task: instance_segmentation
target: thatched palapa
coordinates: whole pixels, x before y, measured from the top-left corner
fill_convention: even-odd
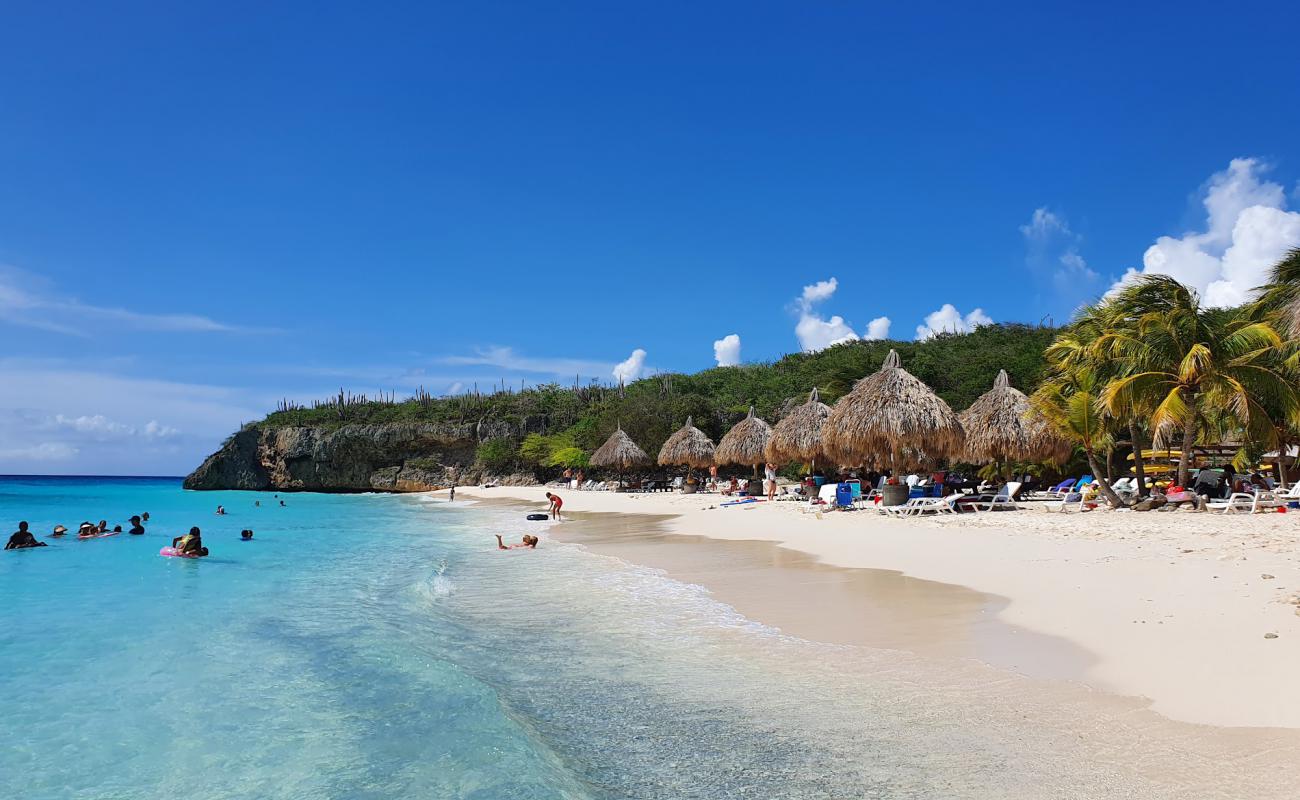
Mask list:
[[[1069,443],[1054,434],[1046,420],[1030,406],[1027,396],[1010,385],[1006,370],[1000,370],[991,389],[979,398],[959,416],[966,438],[962,458],[975,463],[990,463],[1001,464],[1014,461],[1047,459],[1056,460],[1069,456],[1072,448]]]
[[[747,417],[736,425],[720,440],[715,453],[715,463],[720,466],[726,464],[737,464],[750,466],[764,463],[766,447],[772,433],[772,427],[762,419],[755,416],[755,408],[751,406]]]
[[[688,417],[685,425],[669,437],[659,452],[658,463],[663,466],[678,465],[685,465],[689,467],[704,468],[713,464],[715,449],[714,443],[701,431],[692,425],[693,419]]]
[[[825,457],[822,443],[823,427],[831,412],[831,408],[819,400],[818,390],[814,388],[810,393],[808,401],[794,409],[774,426],[765,451],[766,460],[775,463],[783,463],[795,461],[813,463]]]
[[[610,436],[604,444],[593,453],[589,460],[592,465],[600,467],[613,468],[617,469],[620,473],[624,470],[639,466],[650,464],[652,459],[619,427]]]
[[[964,433],[960,421],[948,404],[921,381],[902,368],[898,354],[891,349],[879,371],[859,381],[850,393],[836,403],[823,429],[824,447],[828,456],[843,465],[860,465],[874,462],[899,467],[915,459],[908,454],[922,451],[931,458],[959,453],[964,441]]]

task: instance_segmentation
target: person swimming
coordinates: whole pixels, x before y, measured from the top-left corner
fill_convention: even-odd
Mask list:
[[[245,529],[241,531],[241,540],[247,541],[252,539],[254,535],[252,529]]]
[[[141,523],[141,516],[133,516],[128,519],[132,524],[132,528],[127,532],[132,535],[141,535],[145,533],[145,530]]]
[[[147,523],[150,519],[150,515],[148,512],[144,512],[141,516],[142,521]]]
[[[195,526],[190,529],[189,534],[179,537],[173,539],[172,547],[181,555],[192,555],[207,556],[209,552],[207,548],[203,546],[201,538],[201,532],[199,527]]]
[[[215,513],[218,515],[225,515],[226,513],[223,505],[218,505]]]
[[[51,536],[56,537],[60,537],[64,536],[67,532],[67,528],[61,524],[55,526],[52,532]]]
[[[503,541],[502,535],[497,534],[498,548],[502,550],[515,549],[535,549],[539,541],[537,536],[525,534],[522,538],[522,543],[506,546]]]
[[[79,537],[86,538],[92,537],[96,535],[95,526],[88,521],[84,521],[79,525],[78,535]]]
[[[46,543],[38,541],[30,531],[28,522],[21,520],[18,524],[18,530],[12,534],[4,548],[6,550],[22,549],[47,546]]]
[[[100,534],[108,532],[109,529],[106,520],[100,520],[97,526],[95,526],[95,533]]]

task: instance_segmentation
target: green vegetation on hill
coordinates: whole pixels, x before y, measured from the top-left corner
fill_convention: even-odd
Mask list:
[[[815,353],[790,354],[772,363],[716,368],[693,374],[663,374],[636,381],[622,388],[597,385],[570,387],[548,384],[523,389],[435,398],[425,396],[400,402],[375,401],[359,398],[326,401],[312,408],[288,407],[270,415],[258,425],[266,427],[305,425],[331,428],[346,424],[394,422],[426,422],[479,425],[485,436],[478,455],[482,464],[495,469],[580,467],[587,457],[619,425],[652,456],[688,416],[715,441],[745,416],[751,403],[769,423],[803,400],[815,385],[829,404],[848,392],[857,380],[879,369],[890,348],[898,350],[904,366],[960,412],[989,389],[999,369],[1007,369],[1013,385],[1031,393],[1041,382],[1045,366],[1043,354],[1058,332],[1055,328],[1001,324],[982,327],[970,333],[943,335],[921,342],[849,342]]]

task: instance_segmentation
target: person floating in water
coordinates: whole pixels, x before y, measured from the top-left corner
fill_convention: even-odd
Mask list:
[[[545,496],[550,502],[549,511],[552,519],[561,520],[561,510],[563,503],[562,499],[557,495],[547,492]]]
[[[226,513],[223,505],[218,505],[215,513],[218,515],[225,515]]]
[[[241,531],[241,539],[245,541],[253,539],[253,530],[249,529],[245,529]]]
[[[502,550],[515,549],[535,549],[539,541],[538,537],[533,535],[523,535],[521,544],[505,545],[501,535],[497,533],[498,548]]]
[[[148,512],[144,512],[141,516],[143,522],[148,522],[150,518],[150,516]]]
[[[279,506],[281,507],[285,507],[286,505],[285,501],[284,500],[280,500],[279,502]]]
[[[67,532],[67,528],[61,524],[55,526],[53,530],[51,535],[54,537],[60,537],[64,536]]]
[[[92,537],[96,534],[94,525],[88,521],[83,521],[79,527],[78,536],[83,538]]]
[[[22,549],[47,546],[46,543],[38,541],[29,530],[28,522],[21,520],[18,524],[18,530],[12,534],[4,548],[6,550]]]
[[[109,529],[106,520],[100,520],[94,531],[97,534],[102,534],[108,532]]]
[[[145,533],[145,530],[141,523],[141,516],[132,516],[129,520],[132,524],[132,528],[127,532],[132,535],[141,535]]]
[[[177,553],[183,555],[194,555],[207,556],[209,551],[202,543],[200,528],[196,526],[191,528],[189,534],[174,538],[172,546]]]
[[[260,507],[260,500],[256,500],[255,503],[255,507]]]

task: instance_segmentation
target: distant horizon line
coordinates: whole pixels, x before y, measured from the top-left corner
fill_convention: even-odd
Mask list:
[[[14,474],[0,474],[0,479],[9,478],[49,478],[53,477],[64,478],[110,478],[133,479],[168,479],[183,480],[185,476],[181,475],[108,475],[80,474],[67,474],[19,473]]]

